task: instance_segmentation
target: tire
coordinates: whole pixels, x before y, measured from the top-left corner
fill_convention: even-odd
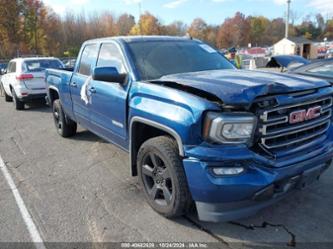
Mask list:
[[[25,106],[24,102],[23,102],[20,100],[18,98],[16,94],[14,89],[12,89],[12,96],[14,97],[12,97],[14,105],[16,110],[24,110]]]
[[[14,99],[10,96],[4,91],[5,101],[8,102],[12,102],[13,100]]]
[[[191,195],[188,189],[187,181],[181,160],[178,153],[178,149],[176,143],[172,138],[165,136],[160,136],[146,141],[139,150],[137,158],[137,163],[140,183],[143,188],[147,200],[150,206],[158,213],[168,218],[174,218],[187,213],[192,203]]]
[[[53,116],[55,124],[58,134],[65,138],[70,137],[75,135],[77,130],[77,126],[76,122],[72,121],[71,119],[67,118],[64,112],[63,111],[60,100],[58,99],[53,102]]]
[[[0,82],[0,97],[3,97],[4,95],[4,88],[2,82]],[[1,77],[1,76],[0,75],[0,77]]]
[[[3,86],[2,82],[0,82],[0,93],[1,93],[0,95],[5,97],[5,101],[8,102],[12,102],[13,98],[12,100],[12,97],[7,94]]]

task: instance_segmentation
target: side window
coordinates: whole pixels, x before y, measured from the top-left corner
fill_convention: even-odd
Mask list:
[[[7,69],[8,73],[15,73],[16,71],[16,62],[10,62],[8,66],[8,71]]]
[[[7,66],[7,73],[10,73],[10,69],[12,64],[12,62],[9,62]]]
[[[96,59],[98,54],[98,49],[97,44],[86,45],[85,47],[82,53],[82,54],[79,67],[79,73],[85,75],[90,76],[92,73],[92,71],[95,66]]]
[[[106,43],[102,45],[99,56],[97,64],[97,67],[113,67],[117,68],[118,72],[121,73],[126,73],[126,71],[124,59],[119,49],[115,44],[111,43]]]

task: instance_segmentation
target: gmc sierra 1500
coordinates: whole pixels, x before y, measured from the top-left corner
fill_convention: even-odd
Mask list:
[[[60,135],[67,137],[74,135],[78,124],[129,152],[132,176],[138,175],[148,202],[156,211],[167,217],[173,217],[184,214],[194,202],[200,219],[206,221],[227,221],[251,215],[285,196],[294,189],[304,187],[316,180],[330,165],[333,154],[332,105],[333,88],[325,81],[297,75],[238,70],[217,51],[198,40],[170,37],[114,37],[88,41],[83,44],[73,72],[51,69],[46,72],[48,99],[52,107],[56,127]]]

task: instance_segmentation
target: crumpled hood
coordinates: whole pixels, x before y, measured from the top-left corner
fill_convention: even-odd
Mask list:
[[[207,92],[216,96],[222,100],[224,104],[233,105],[250,105],[256,97],[271,94],[280,94],[292,92],[301,91],[330,86],[330,85],[327,81],[296,75],[260,71],[238,70],[230,69],[232,70],[219,70],[196,72],[177,74],[164,76],[159,80],[164,81],[176,82],[181,85],[189,86]]]

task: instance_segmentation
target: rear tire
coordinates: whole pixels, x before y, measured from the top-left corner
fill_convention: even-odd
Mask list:
[[[168,218],[172,218],[180,216],[187,213],[192,203],[191,195],[188,189],[187,181],[181,159],[178,153],[178,146],[172,138],[165,136],[161,136],[147,140],[141,147],[138,153],[137,159],[137,163],[140,182],[144,190],[146,198],[150,206],[158,213]]]
[[[62,136],[63,137],[70,137],[75,135],[77,130],[77,123],[67,117],[63,111],[60,100],[58,99],[53,102],[53,114],[55,125],[57,129],[58,134]]]
[[[12,101],[12,97],[7,94],[3,86],[3,84],[4,83],[0,82],[0,94],[1,92],[0,96],[2,97],[3,96],[5,97],[5,101],[7,102],[11,102]]]
[[[8,102],[12,102],[13,100],[13,98],[6,93],[4,89],[4,91],[5,101]]]
[[[23,102],[19,99],[18,98],[16,94],[14,89],[12,89],[12,96],[14,97],[12,97],[14,105],[16,110],[24,110],[25,106],[24,102]]]

